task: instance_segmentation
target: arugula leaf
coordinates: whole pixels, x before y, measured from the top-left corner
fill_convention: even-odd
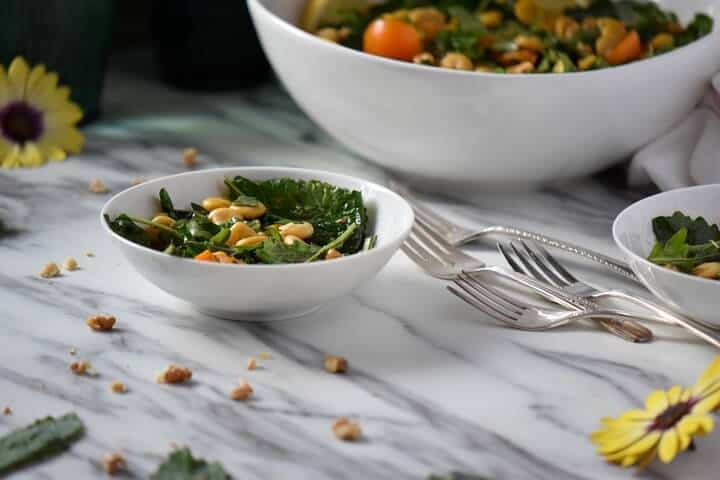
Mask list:
[[[36,421],[30,425],[12,432],[0,438],[0,475],[29,463],[40,460],[59,453],[66,449],[81,436],[84,430],[83,423],[76,414],[70,413],[56,419],[50,416]]]
[[[658,242],[664,244],[679,231],[682,229],[687,229],[687,243],[691,245],[697,245],[707,243],[711,241],[720,241],[720,230],[717,225],[711,225],[702,217],[698,217],[694,220],[689,216],[683,214],[682,212],[677,211],[671,216],[661,216],[657,217],[652,220],[653,231]]]
[[[253,251],[261,262],[270,264],[293,263],[301,263],[306,261],[314,255],[320,248],[301,241],[296,241],[291,245],[287,245],[281,240],[270,238],[263,243],[260,249]]]
[[[343,253],[356,253],[361,248],[367,225],[367,213],[364,206],[361,192],[348,190],[317,180],[304,181],[287,178],[280,178],[257,182],[239,176],[229,180],[233,188],[245,195],[253,196],[265,204],[268,209],[275,216],[298,222],[310,222],[314,228],[314,233],[310,241],[319,245],[327,244],[340,236],[346,230],[346,223],[337,223],[338,219],[346,219],[347,224],[356,224],[357,228],[343,246]]]
[[[676,43],[679,47],[690,43],[712,32],[714,25],[714,19],[706,14],[698,13],[684,31],[676,36]]]
[[[224,470],[221,464],[217,462],[209,463],[202,459],[194,458],[191,452],[188,448],[182,448],[171,453],[167,459],[150,478],[150,480],[230,480],[230,476]]]
[[[161,210],[167,214],[171,218],[175,220],[189,218],[193,213],[192,211],[182,210],[176,210],[169,194],[164,187],[159,191],[159,197]]]
[[[130,241],[146,247],[151,247],[152,243],[152,240],[145,230],[136,224],[134,220],[130,218],[127,214],[121,214],[112,221],[108,215],[105,215],[105,219],[112,231],[124,238]]]

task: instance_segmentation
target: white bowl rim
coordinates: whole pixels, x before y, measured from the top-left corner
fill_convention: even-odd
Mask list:
[[[379,240],[379,244],[373,249],[333,259],[332,263],[346,262],[376,254],[389,248],[394,239],[407,237],[414,223],[414,212],[409,203],[401,196],[385,187],[373,182],[358,177],[321,170],[291,167],[255,166],[244,166],[242,167],[227,167],[204,169],[165,176],[147,181],[119,192],[109,199],[103,206],[100,213],[100,221],[106,233],[133,248],[138,249],[149,254],[161,257],[169,261],[184,261],[194,262],[200,268],[233,268],[243,272],[248,269],[317,268],[323,268],[327,261],[304,263],[260,264],[247,264],[241,265],[210,262],[200,262],[190,258],[173,256],[132,242],[115,233],[109,226],[105,219],[105,215],[110,205],[120,197],[152,184],[160,184],[172,178],[198,175],[205,175],[211,173],[247,171],[253,170],[258,171],[278,172],[279,176],[285,175],[292,179],[292,174],[318,175],[337,178],[360,183],[383,192],[397,199],[406,209],[409,215],[407,224],[401,233],[394,238]],[[333,180],[322,180],[332,184]]]
[[[700,284],[714,284],[720,287],[720,280],[707,279],[702,277],[672,270],[656,264],[637,254],[628,247],[624,243],[619,237],[618,228],[618,224],[622,217],[629,211],[642,203],[651,202],[658,197],[674,193],[681,193],[692,190],[692,191],[709,190],[715,188],[720,190],[720,184],[708,184],[704,185],[685,187],[658,193],[635,202],[624,209],[616,218],[613,223],[612,230],[613,237],[616,244],[625,254],[639,261],[643,264],[651,267],[655,269],[660,269],[664,273],[674,276],[679,279],[685,279],[686,281],[697,282]]]
[[[404,68],[417,71],[430,72],[434,75],[443,74],[495,78],[499,77],[513,79],[572,77],[606,75],[610,72],[632,68],[637,68],[648,62],[656,62],[680,54],[690,48],[699,48],[698,44],[704,44],[720,36],[719,19],[713,17],[714,22],[712,31],[704,37],[689,44],[661,55],[629,63],[596,70],[581,71],[561,73],[546,72],[541,75],[529,73],[513,74],[489,72],[481,72],[439,68],[425,65],[421,65],[373,55],[318,38],[294,24],[284,20],[268,9],[261,0],[248,0],[266,13],[275,22],[282,25],[300,38],[308,39],[322,48],[339,49],[347,51],[352,55],[364,57],[371,61],[392,65],[398,68]]]

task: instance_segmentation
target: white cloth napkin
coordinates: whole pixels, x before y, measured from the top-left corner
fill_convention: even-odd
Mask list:
[[[700,104],[689,116],[670,131],[637,152],[631,162],[628,174],[629,184],[633,186],[643,186],[653,183],[663,190],[669,190],[694,185],[720,183],[720,73],[713,78],[711,89]]]

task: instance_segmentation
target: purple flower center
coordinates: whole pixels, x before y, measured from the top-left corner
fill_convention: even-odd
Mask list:
[[[668,430],[676,425],[682,418],[690,413],[695,403],[692,399],[690,401],[678,403],[670,406],[657,416],[649,427],[648,431],[661,430],[663,431]]]
[[[0,110],[0,130],[5,138],[14,143],[23,144],[28,141],[34,141],[40,137],[44,128],[42,113],[24,101],[16,101],[7,105]]]

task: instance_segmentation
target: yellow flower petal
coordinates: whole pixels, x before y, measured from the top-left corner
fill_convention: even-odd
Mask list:
[[[634,429],[636,430],[627,431],[613,438],[606,438],[598,448],[598,452],[604,455],[607,455],[624,450],[631,446],[641,439],[646,435],[646,431],[643,429]]]
[[[14,57],[16,58],[12,61],[8,70],[9,87],[10,97],[12,99],[23,99],[29,74],[29,66],[23,57]]]
[[[644,454],[649,450],[655,447],[661,438],[660,432],[656,431],[646,434],[626,448],[610,454],[605,455],[608,460],[613,461],[617,461],[627,456],[638,456]]]
[[[53,110],[46,111],[44,118],[45,125],[49,128],[56,128],[75,125],[83,116],[82,110],[75,104],[71,102],[64,102],[64,104]]]
[[[37,147],[33,142],[28,142],[24,145],[20,155],[20,161],[23,166],[37,166],[41,165],[45,163],[44,159],[40,151]]]
[[[10,99],[9,82],[6,71],[4,66],[0,65],[0,106],[3,106],[10,102],[11,98]]]
[[[714,427],[714,419],[708,415],[691,414],[686,416],[678,422],[677,427],[683,434],[690,435],[704,435],[713,431]]]
[[[696,386],[703,387],[708,384],[713,383],[720,378],[720,356],[717,356],[711,363],[703,373],[701,374],[696,383]]]
[[[55,72],[49,72],[35,82],[29,85],[26,94],[26,100],[44,110],[49,106],[57,88],[58,76]]]
[[[680,443],[677,433],[674,428],[664,432],[661,437],[658,448],[659,458],[663,463],[670,463],[675,457],[679,451]]]
[[[636,465],[639,470],[646,468],[652,461],[655,457],[657,453],[658,447],[656,446],[650,450],[642,456],[640,456]]]
[[[46,141],[41,141],[38,145],[38,147],[41,151],[44,157],[51,161],[61,161],[66,160],[67,156],[66,152],[59,147],[53,144]]]
[[[676,385],[669,389],[666,394],[669,405],[673,405],[679,402],[684,390],[682,386]]]
[[[16,168],[20,166],[20,148],[18,145],[14,145],[10,151],[6,153],[2,161],[2,168]]]
[[[705,397],[694,405],[691,410],[693,414],[703,414],[711,412],[715,410],[720,404],[720,389]]]
[[[648,413],[652,414],[653,416],[657,415],[663,411],[669,406],[668,401],[666,394],[663,390],[656,390],[651,392],[646,399],[645,403]]]
[[[36,85],[46,74],[46,67],[42,64],[38,64],[33,67],[30,71],[27,81],[25,91],[24,98],[27,99],[30,92],[34,89]]]

